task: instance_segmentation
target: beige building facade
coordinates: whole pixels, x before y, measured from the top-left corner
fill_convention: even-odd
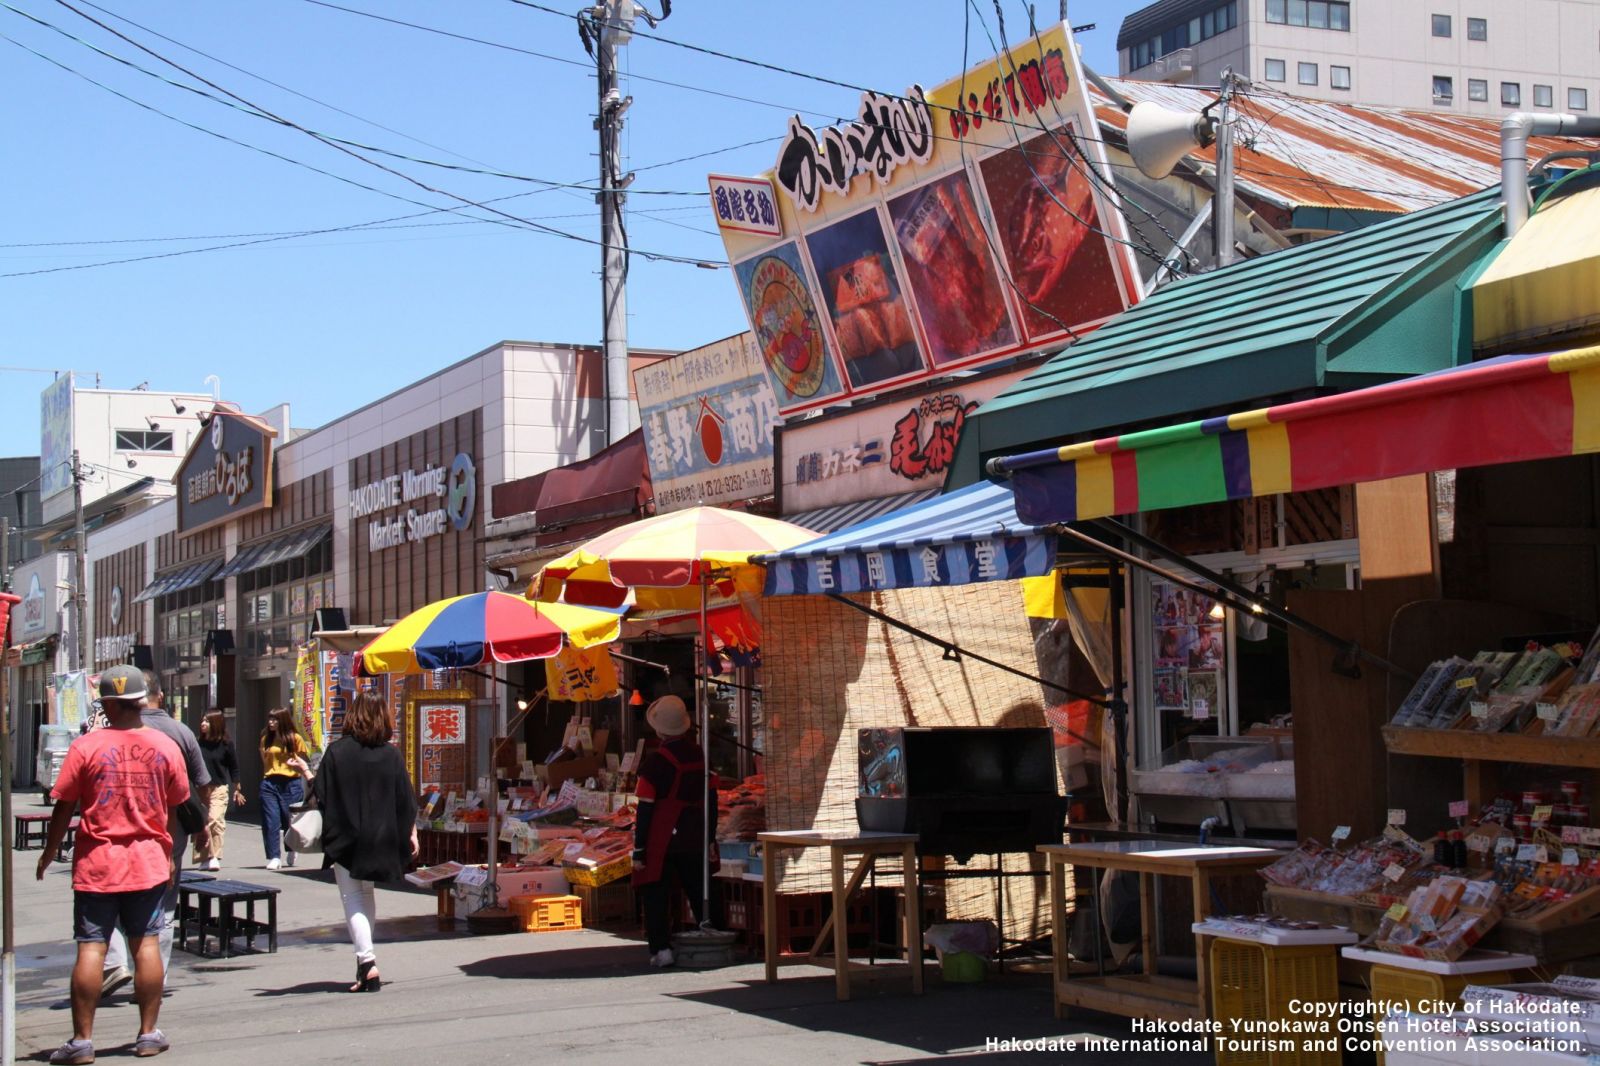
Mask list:
[[[1160,0],[1126,17],[1119,32],[1119,71],[1124,77],[1184,84],[1216,85],[1229,66],[1262,88],[1320,100],[1491,116],[1515,111],[1600,113],[1600,0]]]

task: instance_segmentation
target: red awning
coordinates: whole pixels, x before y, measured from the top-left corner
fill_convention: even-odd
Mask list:
[[[532,513],[541,532],[601,519],[642,513],[652,491],[642,431],[638,429],[590,458],[494,487],[493,508],[496,519]]]

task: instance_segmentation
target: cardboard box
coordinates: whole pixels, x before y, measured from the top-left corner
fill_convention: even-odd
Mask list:
[[[564,870],[560,867],[545,866],[541,867],[522,867],[497,870],[497,880],[502,901],[514,896],[559,895],[568,893],[568,885]]]

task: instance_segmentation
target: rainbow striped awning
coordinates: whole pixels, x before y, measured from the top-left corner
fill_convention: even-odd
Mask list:
[[[1600,451],[1600,346],[1557,353],[1503,357],[1347,393],[992,460],[990,471],[1012,478],[1018,515],[1026,523],[1040,525],[1358,483],[1432,471],[1556,457]]]

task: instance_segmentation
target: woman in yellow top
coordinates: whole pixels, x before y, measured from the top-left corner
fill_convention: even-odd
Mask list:
[[[291,850],[283,858],[282,835],[289,827],[292,809],[303,801],[304,793],[299,766],[304,766],[303,757],[308,750],[295,725],[290,710],[280,708],[270,712],[259,743],[264,776],[260,791],[263,831],[267,861],[266,868],[272,870],[294,865],[295,855]]]

